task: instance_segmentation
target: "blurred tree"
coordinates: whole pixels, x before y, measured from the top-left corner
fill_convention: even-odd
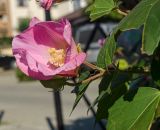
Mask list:
[[[29,23],[29,18],[23,18],[25,19],[21,19],[19,22],[18,31],[22,32],[23,31],[28,27]]]

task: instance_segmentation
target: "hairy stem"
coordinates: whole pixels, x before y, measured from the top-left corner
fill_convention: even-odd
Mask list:
[[[97,74],[91,77],[90,77],[87,79],[81,82],[84,83],[88,83],[103,76],[105,72],[101,72]]]
[[[117,9],[117,12],[122,15],[127,16],[128,14],[128,13],[123,11],[119,9]]]
[[[85,60],[84,64],[94,70],[105,71],[104,69],[100,68],[97,66],[86,61]]]

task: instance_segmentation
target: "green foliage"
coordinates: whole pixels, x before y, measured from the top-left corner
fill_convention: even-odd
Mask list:
[[[118,27],[118,29],[123,31],[127,30],[142,27],[140,26],[144,25],[143,31],[142,44],[142,50],[145,54],[146,53],[150,55],[153,54],[154,51],[158,45],[158,44],[160,40],[159,36],[160,30],[160,17],[159,12],[160,0],[142,0],[129,14],[128,16],[123,19],[120,23]]]
[[[25,19],[21,19],[19,23],[18,31],[22,32],[23,31],[28,28],[29,24],[29,20],[30,22],[29,18],[23,18]]]
[[[53,79],[49,80],[41,80],[40,83],[46,88],[50,88],[54,90],[54,91],[58,91],[62,90],[66,82],[66,78],[58,76],[54,76]]]
[[[110,13],[115,7],[116,9],[116,3],[112,0],[100,0],[102,1],[98,0],[93,1],[95,2],[86,10],[90,12],[90,16],[91,20],[96,20],[96,19],[101,17],[105,15]]]
[[[0,38],[0,48],[11,47],[12,38],[10,37],[4,37]]]
[[[159,10],[160,4],[160,0],[141,0],[137,6],[133,10],[129,11],[128,15],[122,19],[118,26],[114,29],[112,33],[107,39],[104,45],[101,49],[98,56],[97,61],[97,66],[104,69],[108,70],[101,80],[99,87],[99,95],[93,103],[91,107],[93,107],[98,103],[97,116],[97,120],[107,119],[107,130],[146,130],[150,129],[152,122],[153,124],[154,119],[160,116],[160,102],[159,104],[160,94],[159,90],[160,86],[160,66],[160,55],[158,46],[160,42],[160,15]],[[141,49],[142,53],[146,54],[149,56],[142,57],[133,63],[133,68],[132,65],[128,66],[127,62],[120,62],[124,65],[119,67],[121,68],[116,69],[112,67],[113,72],[109,73],[109,69],[114,63],[114,55],[116,51],[116,46],[117,38],[121,32],[133,29],[138,29],[142,29],[142,40]],[[120,2],[117,0],[106,0],[98,1],[100,0],[95,0],[92,5],[88,9],[90,15],[91,21],[95,20],[103,16],[105,16],[118,9],[126,13],[127,11],[118,4]],[[144,83],[146,88],[139,87]],[[128,75],[124,76],[125,71]],[[115,60],[119,61],[119,57]],[[124,71],[124,73],[119,73],[119,71],[122,72]],[[134,76],[131,75],[135,72]],[[152,89],[157,87],[158,89]],[[153,57],[148,57],[151,55]],[[151,63],[151,58],[153,59]],[[152,83],[155,82],[156,84]]]
[[[97,116],[97,120],[106,119],[108,116],[108,111],[110,107],[114,104],[116,100],[120,98],[122,95],[126,94],[128,89],[126,85],[124,84],[128,81],[129,81],[132,76],[131,74],[122,73],[122,72],[117,71],[111,74],[107,74],[105,75],[100,83],[99,88],[99,95],[97,99],[98,103]]]
[[[114,12],[114,9],[111,13],[106,16],[106,19],[108,19],[120,21],[124,16],[121,14],[120,14],[115,10]]]
[[[151,127],[150,125],[152,122],[154,118],[156,109],[157,109],[159,101],[160,101],[160,91],[156,89],[150,88],[140,88],[137,94],[132,102],[126,101],[123,100],[123,97],[116,101],[115,105],[109,110],[109,117],[108,121],[107,130],[147,130]]]
[[[72,113],[75,108],[84,94],[88,87],[89,83],[90,82],[85,82],[87,83],[82,83],[76,86],[75,90],[76,92],[76,97],[71,113]],[[84,80],[89,77],[90,74],[89,71],[85,71],[87,72],[84,72],[81,74],[79,78],[79,82],[83,81]]]
[[[112,33],[112,34],[107,40],[107,41],[101,49],[98,56],[97,61],[97,66],[103,68],[105,68],[112,63],[113,58],[115,50],[116,50],[116,44],[114,36],[114,33]]]
[[[138,28],[144,25],[143,33],[142,46],[142,51],[150,55],[151,53],[152,55],[158,44],[160,40],[159,35],[160,32],[158,28],[160,27],[160,15],[158,15],[159,13],[158,8],[160,4],[160,0],[142,0],[129,14],[129,15],[124,18],[117,27],[112,34],[108,39],[104,47],[100,50],[97,61],[97,65],[100,67],[105,68],[110,64],[112,63],[113,55],[116,49],[115,50],[116,44],[115,46],[116,42],[115,35],[117,34],[119,30],[124,31],[126,30]]]

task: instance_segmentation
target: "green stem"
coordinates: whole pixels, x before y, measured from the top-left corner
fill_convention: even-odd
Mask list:
[[[128,13],[123,11],[119,9],[117,9],[117,12],[122,15],[127,16],[128,14]]]

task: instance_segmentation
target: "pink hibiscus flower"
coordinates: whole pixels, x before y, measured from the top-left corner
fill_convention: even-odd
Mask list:
[[[49,10],[51,7],[54,1],[55,0],[40,0],[40,5],[47,10]]]
[[[23,72],[27,75],[33,78],[40,80],[46,80],[50,79],[54,76],[56,75],[69,76],[76,76],[77,74],[77,68],[85,61],[86,55],[86,54],[82,52],[78,53],[76,45],[72,37],[72,35],[71,26],[68,20],[64,19],[58,22],[51,21],[43,22],[39,21],[37,18],[33,18],[30,23],[30,25],[28,29],[27,29],[19,35],[15,37],[14,38],[12,43],[13,55],[15,56],[17,65],[21,70]]]

